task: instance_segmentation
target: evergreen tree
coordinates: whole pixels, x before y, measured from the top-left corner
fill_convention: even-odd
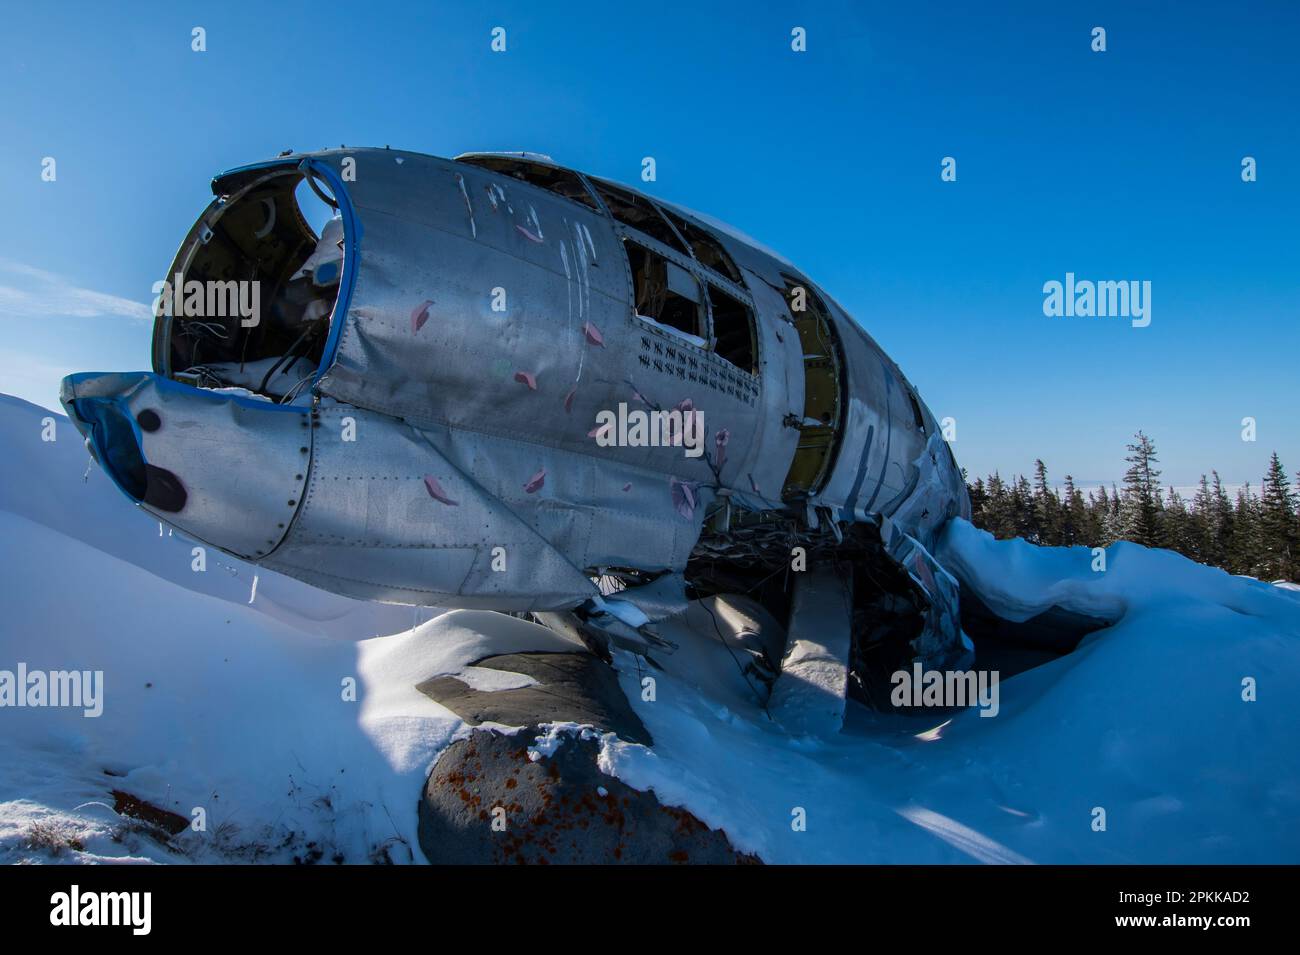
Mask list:
[[[1188,527],[1190,556],[1203,563],[1217,566],[1214,550],[1214,536],[1212,526],[1214,499],[1207,476],[1202,473],[1197,490],[1192,500]]]
[[[986,486],[986,500],[983,514],[984,520],[982,526],[999,539],[1005,539],[1017,536],[1018,524],[1006,486],[999,473],[995,473],[989,476]]]
[[[1196,541],[1192,519],[1185,502],[1175,488],[1171,486],[1168,490],[1162,513],[1162,534],[1164,546],[1189,556],[1195,553]]]
[[[1272,452],[1268,473],[1264,478],[1259,506],[1260,575],[1262,579],[1296,580],[1300,555],[1297,538],[1295,499],[1289,480],[1276,452]]]
[[[1210,561],[1213,565],[1226,568],[1232,567],[1230,555],[1236,525],[1235,513],[1217,470],[1213,470],[1213,492],[1208,523],[1210,537],[1209,550]]]
[[[1061,503],[1054,489],[1048,486],[1046,465],[1039,458],[1035,463],[1035,474],[1033,488],[1033,516],[1039,543],[1050,546],[1057,546],[1062,543],[1061,524]]]
[[[1233,531],[1229,546],[1228,561],[1232,573],[1255,576],[1261,564],[1258,499],[1252,492],[1248,481],[1238,492],[1233,521]]]
[[[1037,521],[1033,506],[1033,491],[1028,479],[1018,474],[1011,489],[1010,501],[1016,524],[1015,536],[1037,542],[1041,540]]]
[[[1157,460],[1154,443],[1140,430],[1136,436],[1136,442],[1128,445],[1129,454],[1125,459],[1130,465],[1124,479],[1125,487],[1120,525],[1122,538],[1149,547],[1163,545],[1161,522],[1161,499],[1158,481],[1161,472],[1155,468]]]
[[[1082,494],[1075,485],[1071,475],[1066,475],[1064,481],[1064,495],[1061,528],[1061,543],[1067,546],[1079,544],[1089,544],[1089,517],[1086,504]]]
[[[1151,546],[1166,546],[1188,557],[1236,573],[1271,579],[1300,580],[1300,474],[1294,488],[1274,452],[1258,497],[1248,483],[1239,490],[1234,507],[1216,470],[1202,476],[1191,502],[1185,501],[1172,486],[1162,493],[1154,444],[1139,430],[1126,458],[1129,465],[1122,493],[1113,483],[1109,493],[1103,485],[1085,496],[1067,474],[1061,492],[1049,487],[1047,465],[1036,459],[1033,482],[1020,474],[1006,482],[997,472],[969,486],[973,522],[1001,539],[1018,537],[1045,545],[1106,546],[1120,538]]]
[[[968,488],[971,504],[972,521],[980,527],[983,513],[987,504],[987,492],[982,478],[977,478],[973,486],[968,484]],[[963,468],[963,478],[965,473]]]

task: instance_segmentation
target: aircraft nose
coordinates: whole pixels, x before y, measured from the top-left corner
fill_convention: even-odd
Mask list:
[[[74,388],[66,378],[61,389],[61,397],[71,417],[85,437],[96,459],[121,490],[138,503],[147,503],[155,509],[170,513],[184,510],[187,496],[184,486],[173,472],[145,462],[139,434],[145,429],[152,430],[158,414],[147,409],[140,414],[143,421],[132,418],[124,404],[115,397],[95,395],[77,399]]]
[[[244,558],[258,560],[271,552],[283,538],[301,503],[311,461],[312,425],[310,409],[277,404],[247,396],[194,388],[148,372],[78,374],[62,380],[60,400],[104,471],[132,501],[189,536]]]

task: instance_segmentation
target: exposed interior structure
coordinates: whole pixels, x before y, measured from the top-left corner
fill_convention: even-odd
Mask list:
[[[660,255],[632,241],[625,241],[624,245],[632,275],[635,314],[641,319],[677,332],[701,347],[705,345],[704,311],[700,284],[690,272]]]
[[[477,154],[459,157],[458,161],[483,168],[547,190],[595,210],[599,208],[591,193],[578,175],[572,171],[541,162],[512,155]]]
[[[845,383],[842,379],[840,346],[825,306],[815,290],[790,276],[783,276],[786,284],[785,295],[794,326],[800,338],[803,356],[805,389],[803,418],[800,424],[800,438],[783,490],[783,497],[787,499],[816,492],[828,473],[833,460],[837,434],[842,422]]]
[[[308,223],[298,200],[298,189],[310,188],[326,205],[337,207],[333,196],[309,174],[294,170],[272,177],[235,197],[217,215],[198,225],[180,251],[157,306],[169,319],[159,324],[155,347],[175,380],[202,388],[241,387],[278,401],[289,401],[310,382],[322,357],[343,272],[345,236],[341,218],[330,218],[319,235]]]

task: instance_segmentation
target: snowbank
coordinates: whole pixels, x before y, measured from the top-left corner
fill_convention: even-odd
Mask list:
[[[1192,563],[1179,555],[1121,543],[1109,550],[1106,573],[1094,573],[1089,549],[1043,549],[1018,541],[1000,542],[960,520],[949,527],[936,556],[967,585],[976,585],[989,605],[1018,620],[1056,605],[1116,621],[1067,657],[1001,681],[1001,711],[992,719],[967,709],[951,717],[885,717],[858,710],[839,737],[790,739],[765,715],[737,672],[725,687],[698,685],[694,660],[663,658],[653,703],[643,701],[637,667],[623,657],[623,686],[657,743],[654,751],[610,740],[601,756],[606,767],[637,788],[653,788],[662,801],[685,806],[708,824],[725,829],[737,847],[776,862],[1295,863],[1300,858],[1300,749],[1293,740],[1300,710],[1300,604],[1294,592]],[[1257,701],[1243,700],[1243,681],[1255,681]],[[723,653],[718,644],[704,644],[691,653]],[[1094,830],[1098,808],[1105,811],[1105,831]]]
[[[937,557],[995,610],[1021,620],[1055,605],[1115,621],[1070,655],[1002,681],[999,715],[882,716],[852,706],[844,733],[829,737],[792,737],[770,718],[722,640],[689,641],[655,669],[626,651],[616,654],[620,684],[656,741],[653,749],[602,736],[601,768],[726,832],[735,846],[772,862],[1069,862],[1228,863],[1300,861],[1300,750],[1293,738],[1300,708],[1300,593],[1193,564],[1179,555],[1122,544],[1108,550],[1106,572],[1094,572],[1091,552],[1002,542],[957,521],[940,542]],[[206,573],[191,570],[191,543],[160,530],[93,469],[67,420],[13,399],[0,398],[0,567],[6,579],[6,612],[0,622],[0,668],[104,671],[104,715],[86,719],[78,708],[0,708],[0,861],[218,861],[269,860],[418,861],[416,805],[422,780],[439,753],[467,727],[414,687],[437,674],[457,674],[485,691],[521,685],[519,677],[467,665],[487,654],[572,646],[548,630],[501,615],[466,611],[436,616],[338,597],[209,551]],[[183,833],[176,853],[143,836],[111,808],[115,788],[189,819],[197,807],[206,811],[207,834]],[[41,418],[55,417],[57,442],[41,441]],[[1243,701],[1243,681],[1254,681],[1258,700]],[[1105,831],[1094,830],[1097,808],[1106,811]]]
[[[414,684],[437,674],[459,674],[474,658],[560,641],[551,631],[512,618],[477,612],[455,612],[410,627],[430,613],[338,597],[209,550],[207,572],[192,571],[191,542],[167,533],[118,493],[96,466],[86,474],[87,453],[67,419],[8,397],[0,399],[0,435],[9,451],[0,467],[0,562],[8,597],[0,629],[0,669],[103,671],[103,715],[87,719],[79,708],[1,708],[0,713],[0,861],[58,858],[65,860],[239,861],[270,860],[419,861],[415,807],[422,779],[441,750],[465,728],[459,719],[414,689]],[[177,841],[181,855],[133,832],[131,822],[113,812],[111,790],[120,790],[189,819],[197,807],[206,813],[207,833],[185,832]],[[56,441],[41,441],[42,417],[56,417]]]

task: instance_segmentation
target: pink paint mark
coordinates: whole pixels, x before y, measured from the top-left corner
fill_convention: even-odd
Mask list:
[[[726,447],[728,443],[730,435],[728,429],[720,429],[715,435],[716,463],[716,467],[721,470],[726,460]]]
[[[543,468],[533,475],[523,487],[524,491],[529,494],[533,494],[542,488],[545,482],[546,470]]]
[[[696,487],[694,483],[680,481],[674,477],[670,477],[670,490],[674,507],[678,514],[689,520],[693,519],[694,512],[697,504]]]
[[[573,402],[576,395],[577,388],[575,385],[566,395],[563,403],[566,414],[571,412]]]
[[[535,376],[531,373],[523,371],[515,371],[514,378],[515,381],[527,385],[530,390],[537,391],[537,386]]]
[[[441,503],[451,506],[458,506],[459,502],[450,498],[442,487],[438,480],[431,475],[425,475],[423,479],[426,488],[430,496]]]
[[[760,489],[754,480],[752,474],[747,474],[752,491],[757,494],[761,494]]]
[[[599,425],[588,432],[587,437],[600,439],[607,435],[613,426],[610,422],[605,424]]]
[[[603,337],[599,329],[591,323],[588,322],[583,324],[583,331],[589,344],[604,347]]]
[[[622,488],[622,492],[627,492],[631,490],[633,485],[630,483],[626,483]]]
[[[426,300],[411,311],[411,326],[412,334],[416,333],[424,326],[428,319],[428,315],[429,307],[434,303],[430,300]]]
[[[526,228],[522,225],[516,224],[515,227],[520,233],[528,239],[536,243],[542,243],[543,239]]]

